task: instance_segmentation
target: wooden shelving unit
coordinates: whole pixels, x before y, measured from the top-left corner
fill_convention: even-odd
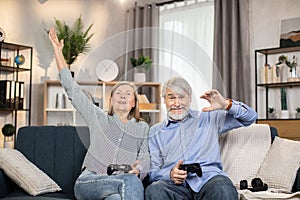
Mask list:
[[[259,114],[263,112],[265,113],[265,117],[260,117],[257,121],[257,123],[264,124],[268,124],[277,128],[280,137],[286,138],[294,140],[300,140],[300,119],[291,118],[285,119],[278,118],[274,119],[269,119],[267,114],[267,110],[269,106],[270,96],[269,98],[269,93],[273,90],[281,88],[289,88],[291,89],[300,88],[300,82],[290,82],[268,83],[262,83],[259,79],[260,71],[258,70],[259,66],[264,66],[264,64],[269,64],[271,56],[276,56],[278,57],[283,54],[292,53],[298,53],[299,56],[300,46],[297,47],[273,48],[255,50],[255,104],[256,110]],[[260,108],[264,106],[259,105],[258,100],[262,95],[265,100],[265,105],[263,109]],[[258,56],[263,56],[264,63],[259,62]],[[276,98],[281,98],[279,97],[273,97]],[[260,92],[257,91],[260,90]]]
[[[9,81],[14,83],[14,87],[10,87],[10,105],[6,107],[3,103],[0,110],[0,128],[5,124],[12,123],[17,129],[22,126],[29,125],[31,124],[31,104],[32,82],[32,67],[33,47],[29,46],[18,44],[4,42],[0,42],[0,55],[2,59],[8,59],[9,57],[10,62],[0,62],[0,77],[2,82]],[[18,64],[14,61],[15,57],[20,55],[24,56],[25,60],[24,64]],[[19,86],[21,82],[24,86],[22,86],[22,91]],[[19,101],[21,97],[22,103],[19,107]],[[20,90],[22,93],[20,95]]]
[[[85,125],[81,117],[73,107],[70,102],[70,101],[66,99],[66,108],[62,109],[58,109],[55,107],[56,95],[58,93],[62,93],[66,94],[59,81],[55,80],[49,80],[44,82],[44,98],[43,121],[43,125],[77,125],[75,126]],[[150,125],[160,121],[161,109],[161,98],[160,94],[161,87],[160,83],[149,82],[145,82],[141,83],[135,82],[135,84],[138,88],[139,93],[143,93],[147,89],[147,95],[151,103],[157,104],[157,108],[153,110],[140,110],[142,117],[144,116],[146,120],[151,118]],[[77,81],[81,88],[89,92],[95,98],[99,100],[99,106],[107,111],[108,107],[109,96],[111,89],[117,82],[106,82],[84,81]]]

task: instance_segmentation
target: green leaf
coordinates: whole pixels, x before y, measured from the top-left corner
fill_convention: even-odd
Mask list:
[[[148,71],[150,69],[152,62],[152,61],[149,56],[144,56],[142,53],[137,59],[133,57],[129,59],[131,60],[130,61],[133,67],[137,67],[139,69],[145,69],[143,70]]]
[[[60,20],[56,19],[55,20],[57,35],[59,40],[63,39],[64,41],[64,46],[62,51],[63,53],[64,59],[66,60],[67,64],[71,65],[81,53],[87,53],[90,48],[89,44],[88,43],[90,40],[94,35],[94,33],[90,34],[89,33],[93,25],[93,23],[89,25],[87,29],[85,31],[84,29],[84,25],[82,20],[81,15],[73,22],[72,26],[70,26]]]

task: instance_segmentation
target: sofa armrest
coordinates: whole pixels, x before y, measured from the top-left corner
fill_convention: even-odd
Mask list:
[[[297,174],[292,190],[292,192],[296,192],[300,191],[300,167],[297,172]]]
[[[0,198],[1,198],[12,192],[13,190],[12,182],[6,175],[3,171],[4,170],[0,169],[0,189],[1,187],[0,192]]]

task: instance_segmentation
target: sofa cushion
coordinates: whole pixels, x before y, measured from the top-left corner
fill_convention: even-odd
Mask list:
[[[261,167],[258,172],[257,177],[260,177],[264,182],[268,184],[269,188],[273,188],[281,190],[288,192],[291,192],[297,173],[298,169],[300,166],[300,142],[287,139],[276,137],[268,153],[263,162]]]
[[[229,132],[221,136],[219,140],[220,145],[221,157],[223,165],[224,170],[232,181],[234,185],[238,188],[241,180],[247,180],[249,184],[256,175],[271,145],[271,136],[270,129],[269,125],[263,124],[253,124],[247,127],[243,127],[229,131]]]
[[[82,164],[89,144],[89,131],[88,127],[60,126],[28,126],[19,128],[16,143],[16,148],[21,152],[40,169],[46,173],[61,187],[64,193],[73,194],[73,187],[75,182],[81,171]]]
[[[50,177],[38,168],[26,158],[23,154],[18,151],[14,149],[6,148],[2,148],[4,149],[0,149],[0,166],[9,177],[13,180],[22,188],[27,192],[33,196],[46,193],[60,191],[61,189]]]

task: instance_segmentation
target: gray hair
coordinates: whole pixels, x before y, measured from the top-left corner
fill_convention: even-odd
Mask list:
[[[166,92],[167,88],[168,88],[172,90],[177,94],[184,95],[188,94],[190,97],[192,94],[192,90],[190,85],[184,78],[178,77],[173,77],[164,83],[162,90],[162,97],[165,98],[166,96]]]

